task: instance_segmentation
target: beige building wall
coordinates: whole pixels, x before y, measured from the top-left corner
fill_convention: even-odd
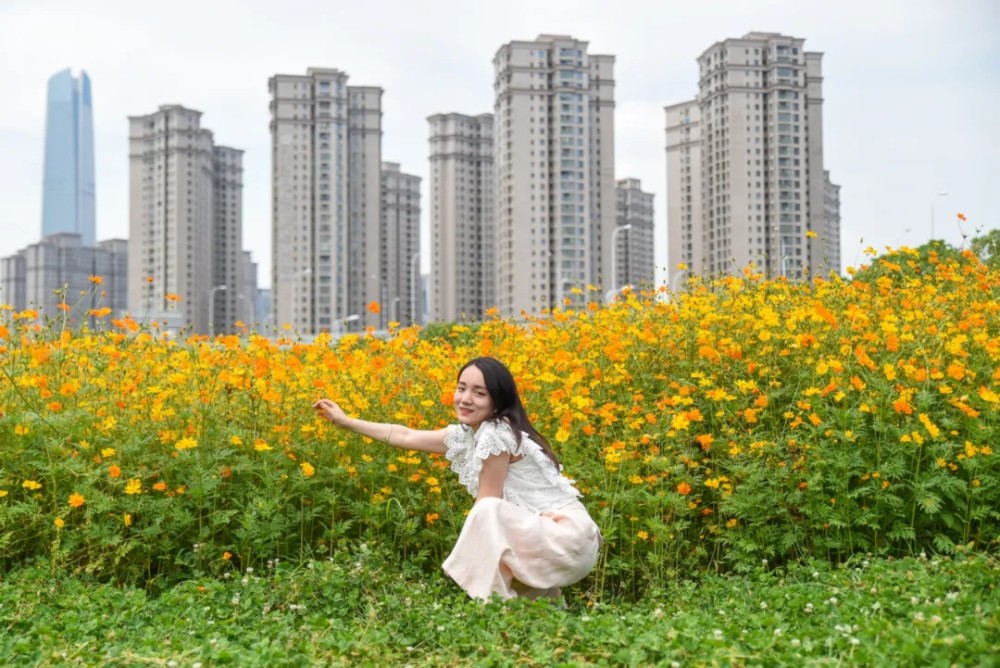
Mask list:
[[[655,270],[654,249],[655,245],[653,200],[655,195],[642,191],[640,179],[627,178],[616,181],[616,226],[620,231],[616,233],[614,258],[616,289],[628,284],[641,289],[652,289],[655,282]]]
[[[532,42],[513,41],[501,47],[494,58],[495,82],[495,148],[497,231],[497,304],[502,315],[515,316],[536,313],[562,304],[564,299],[585,299],[587,285],[612,286],[610,245],[614,228],[614,104],[613,57],[588,54],[587,42],[560,35],[542,35]],[[575,297],[571,291],[575,286],[584,290],[584,297]]]
[[[495,186],[493,131],[493,114],[482,114],[474,116],[453,113],[434,115],[428,118],[430,133],[431,261],[430,320],[452,322],[482,319],[485,311],[496,305],[496,272],[494,259],[496,251],[494,192]]]
[[[128,271],[129,279],[129,309],[136,318],[160,322],[170,329],[188,328],[201,334],[208,331],[209,292],[213,281],[213,145],[211,132],[200,127],[200,112],[177,105],[164,105],[154,114],[129,117],[130,222]],[[168,295],[178,295],[181,301],[170,301]]]
[[[419,281],[420,229],[420,177],[401,172],[399,163],[383,162],[381,204],[382,226],[380,292],[381,311],[379,328],[386,328],[389,322],[408,323],[421,321]]]
[[[697,99],[666,107],[667,167],[667,219],[668,281],[672,289],[679,289],[688,273],[707,273],[703,249],[702,202],[702,153],[700,111]]]
[[[802,277],[825,269],[825,255],[821,240],[810,238],[809,231],[819,234],[824,230],[823,183],[821,54],[804,52],[804,40],[775,33],[753,33],[737,39],[728,39],[711,46],[698,59],[700,79],[697,101],[701,150],[700,192],[701,216],[693,220],[692,241],[685,242],[681,211],[671,203],[668,209],[668,225],[671,244],[680,243],[681,253],[669,250],[672,266],[676,257],[690,256],[693,272],[712,274],[735,273],[753,262],[772,276]],[[667,108],[668,193],[680,192],[681,173],[671,166],[671,153],[684,156],[682,128],[676,123],[685,105]],[[697,252],[697,236],[701,237],[701,262]]]
[[[213,275],[213,295],[210,300],[213,309],[212,320],[215,333],[233,333],[238,331],[234,323],[242,318],[240,301],[243,279],[242,208],[242,150],[217,145],[214,149],[214,178]],[[224,285],[225,289],[215,289]]]
[[[335,69],[310,68],[305,75],[276,75],[270,79],[272,152],[272,307],[275,325],[291,324],[299,333],[352,330],[378,325],[378,316],[365,308],[378,299],[381,168],[381,88],[347,86],[348,74]]]

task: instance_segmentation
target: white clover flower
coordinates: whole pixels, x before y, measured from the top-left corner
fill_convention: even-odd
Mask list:
[[[765,610],[768,608],[768,605],[765,600],[760,603],[760,609]]]
[[[801,641],[797,638],[792,638],[794,639],[791,639],[790,643],[792,647],[798,647],[801,645]]]
[[[723,638],[723,631],[720,629],[714,629],[713,631],[713,635],[714,639],[718,640],[722,640]]]
[[[914,620],[920,622],[924,621],[924,613],[921,611],[919,611],[914,614]]]
[[[827,601],[828,604],[836,606],[838,604],[838,600],[836,596],[831,596]]]
[[[860,640],[855,637],[850,637],[849,641],[851,645],[856,646],[860,644]]]
[[[784,634],[782,630],[779,626],[779,628],[775,628],[774,632],[774,636],[776,637],[780,637]]]
[[[937,624],[942,622],[942,618],[938,615],[934,615],[930,618],[930,622],[933,624]]]

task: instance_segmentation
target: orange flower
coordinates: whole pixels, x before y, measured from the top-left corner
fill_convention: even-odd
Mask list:
[[[121,476],[122,472],[121,468],[117,465],[114,464],[109,467],[108,474],[111,478],[117,479]]]
[[[962,213],[956,213],[958,220],[965,222],[967,220],[966,216]]]
[[[167,293],[164,298],[170,302],[178,302],[182,300],[181,296],[175,293]]]
[[[229,551],[225,551],[222,556],[223,560],[227,561],[231,559],[233,555]]]
[[[152,489],[156,491],[161,491],[161,492],[167,489],[167,485],[163,481],[159,481],[152,486]]]
[[[89,277],[88,275],[88,280],[92,283],[96,285],[99,285],[103,283],[103,279],[101,276],[95,275],[90,275]]]
[[[379,302],[373,301],[367,305],[367,309],[371,312],[375,314],[380,313],[381,309]]]
[[[315,468],[308,462],[301,462],[300,466],[303,476],[307,478],[312,477],[315,473]]]
[[[436,513],[428,513],[425,517],[426,520],[428,524],[432,524],[439,519],[439,515]]]
[[[681,482],[676,486],[676,490],[679,494],[684,495],[688,495],[692,489],[690,485],[686,482]]]
[[[73,508],[78,508],[86,503],[84,496],[74,491],[69,497],[68,501],[69,505]]]

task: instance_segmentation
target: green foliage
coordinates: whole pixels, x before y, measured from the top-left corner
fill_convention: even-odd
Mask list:
[[[155,597],[140,589],[102,584],[89,577],[51,577],[46,566],[23,568],[0,581],[0,663],[6,666],[240,665],[245,666],[380,665],[449,666],[851,665],[993,665],[1000,652],[999,563],[985,556],[892,560],[858,557],[837,568],[821,561],[770,571],[759,566],[743,576],[707,576],[664,582],[635,603],[605,598],[595,601],[586,590],[571,589],[562,605],[542,601],[480,602],[469,600],[439,572],[431,575],[410,568],[386,548],[362,546],[356,552],[338,551],[329,559],[296,567],[276,563],[221,579],[205,578],[180,583]]]

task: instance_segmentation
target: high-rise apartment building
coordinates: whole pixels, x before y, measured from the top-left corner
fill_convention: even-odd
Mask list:
[[[381,87],[347,86],[348,75],[336,69],[308,68],[306,75],[276,75],[269,80],[272,147],[272,308],[276,325],[290,324],[302,334],[380,326],[382,316],[367,307],[380,300],[381,266]]]
[[[242,151],[214,145],[211,131],[200,127],[201,112],[178,105],[163,105],[153,114],[130,117],[130,155],[129,309],[135,317],[166,323],[171,328],[188,328],[197,333],[233,332],[241,274],[242,184]]]
[[[120,315],[127,310],[127,241],[119,239],[106,240],[90,246],[84,245],[80,234],[62,233],[48,236],[0,262],[0,301],[19,310],[30,308],[39,309],[44,316],[56,318],[67,317],[70,324],[96,323],[96,317],[91,315],[91,310],[109,308],[111,317]],[[61,308],[64,303],[68,310]]]
[[[216,290],[210,305],[214,311],[210,316],[216,333],[232,333],[236,331],[235,322],[246,320],[244,303],[245,261],[242,240],[242,168],[243,150],[221,146],[213,146],[213,203],[214,209],[213,226],[212,263],[213,267],[212,288],[224,285],[224,289]]]
[[[655,269],[654,250],[655,244],[653,204],[654,194],[642,191],[640,179],[628,178],[616,181],[616,221],[613,263],[616,289],[629,284],[639,289],[651,289],[655,281]]]
[[[728,39],[713,45],[699,57],[699,92],[696,100],[667,107],[668,229],[671,272],[680,263],[688,265],[689,271],[701,274],[733,273],[754,262],[772,276],[801,277],[831,268],[822,235],[827,231],[824,201],[821,53],[804,51],[804,40],[775,33],[751,32],[741,38]]]
[[[614,189],[614,56],[588,54],[588,42],[561,35],[542,35],[533,41],[513,41],[500,47],[494,59],[496,207],[497,227],[496,245],[497,305],[502,315],[518,316],[523,312],[534,313],[563,304],[565,299],[578,299],[571,290],[597,284],[607,290],[614,287],[610,251],[615,224]]]
[[[840,186],[831,182],[828,170],[824,170],[824,192],[825,228],[821,234],[828,269],[839,273],[841,268],[840,219]]]
[[[492,114],[469,115],[450,113],[433,115],[428,118],[430,133],[431,265],[430,318],[435,321],[452,322],[481,319],[487,309],[496,306],[496,250],[494,193],[495,186],[493,132],[495,119]]]
[[[96,242],[94,142],[90,79],[84,71],[76,78],[68,68],[52,76],[48,81],[42,215],[42,237],[62,233],[79,234],[84,246],[93,247]]]
[[[380,328],[386,328],[389,322],[419,322],[422,314],[419,304],[420,210],[420,176],[402,173],[398,163],[382,162],[381,204],[382,232],[380,268]]]

